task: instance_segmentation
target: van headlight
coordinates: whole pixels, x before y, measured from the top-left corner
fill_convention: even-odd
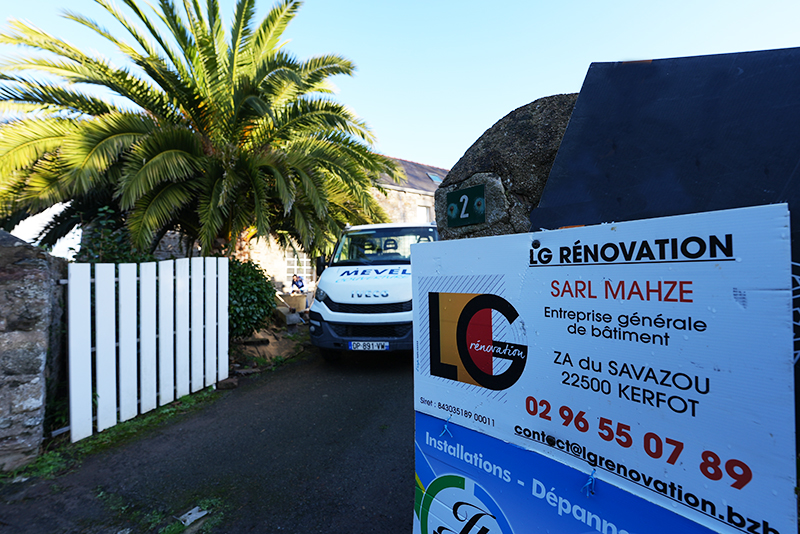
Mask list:
[[[317,287],[315,291],[315,300],[322,302],[323,301],[327,298],[327,296],[326,292],[322,289],[318,287]]]

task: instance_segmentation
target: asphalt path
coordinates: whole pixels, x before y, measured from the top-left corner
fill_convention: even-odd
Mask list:
[[[0,533],[116,533],[159,532],[165,525],[149,518],[179,516],[202,502],[214,502],[222,521],[210,531],[216,533],[356,533],[409,534],[412,530],[414,487],[414,432],[412,355],[358,354],[333,365],[324,363],[313,348],[298,361],[245,381],[202,409],[145,433],[138,440],[86,458],[78,469],[50,480],[34,480],[5,486],[0,495]]]

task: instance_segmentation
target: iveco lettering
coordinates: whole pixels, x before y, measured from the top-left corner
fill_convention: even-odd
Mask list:
[[[310,330],[312,343],[319,348],[325,360],[336,360],[345,351],[394,351],[413,350],[411,266],[411,247],[416,244],[435,242],[439,237],[434,224],[378,224],[349,227],[337,244],[334,255],[320,277],[310,312]]]

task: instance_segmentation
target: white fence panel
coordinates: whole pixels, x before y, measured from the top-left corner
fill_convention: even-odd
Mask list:
[[[116,291],[115,287],[116,265],[112,264],[95,264],[95,330],[104,334],[96,337],[96,375],[95,379],[97,395],[97,428],[100,432],[117,424],[117,380]]]
[[[178,398],[190,393],[190,297],[190,259],[178,259],[176,263],[176,306],[175,310],[176,316],[176,393]]]
[[[73,442],[91,435],[95,416],[97,430],[101,431],[187,394],[198,391],[228,377],[228,262],[226,258],[196,258],[155,263],[108,265],[73,264],[69,265],[68,328],[70,407],[70,429]],[[96,413],[93,409],[93,391],[96,392]]]
[[[68,349],[70,353],[68,368],[70,387],[70,424],[72,440],[75,441],[92,435],[92,395],[91,360],[90,265],[71,265],[68,274],[69,291],[68,296],[68,305],[71,313],[74,312],[76,319],[69,322],[69,330]]]
[[[216,301],[217,297],[217,287],[216,264],[215,258],[206,258],[205,263],[205,351],[206,355],[205,362],[205,386],[207,387],[216,382],[217,368],[217,347],[216,343],[217,321],[216,317],[217,311]]]
[[[118,267],[119,277],[119,361],[120,421],[127,421],[138,415],[138,378],[137,315],[138,311],[137,298],[137,264],[120,264]]]
[[[218,356],[218,380],[226,380],[229,376],[228,354],[229,338],[229,325],[228,304],[229,294],[228,290],[229,286],[229,263],[226,261],[218,263],[218,286],[217,290],[218,294],[218,301],[217,324],[219,355]]]
[[[174,261],[160,261],[158,265],[158,328],[159,358],[158,362],[159,376],[159,389],[158,398],[160,407],[175,400],[175,332],[174,265]]]
[[[191,393],[197,392],[204,387],[204,343],[204,334],[203,330],[204,320],[204,305],[203,290],[204,286],[203,263],[203,258],[192,258],[190,262],[191,272],[190,318],[191,330]]]
[[[157,404],[157,376],[156,329],[157,308],[156,291],[156,263],[142,263],[140,267],[140,292],[141,304],[139,321],[140,322],[140,413],[145,413],[155,408]]]

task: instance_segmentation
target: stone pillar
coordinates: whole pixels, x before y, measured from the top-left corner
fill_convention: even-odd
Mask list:
[[[43,438],[47,382],[48,375],[56,377],[60,374],[63,331],[63,289],[58,280],[66,277],[66,261],[52,256],[0,229],[0,470],[9,471],[25,465],[37,457]]]

